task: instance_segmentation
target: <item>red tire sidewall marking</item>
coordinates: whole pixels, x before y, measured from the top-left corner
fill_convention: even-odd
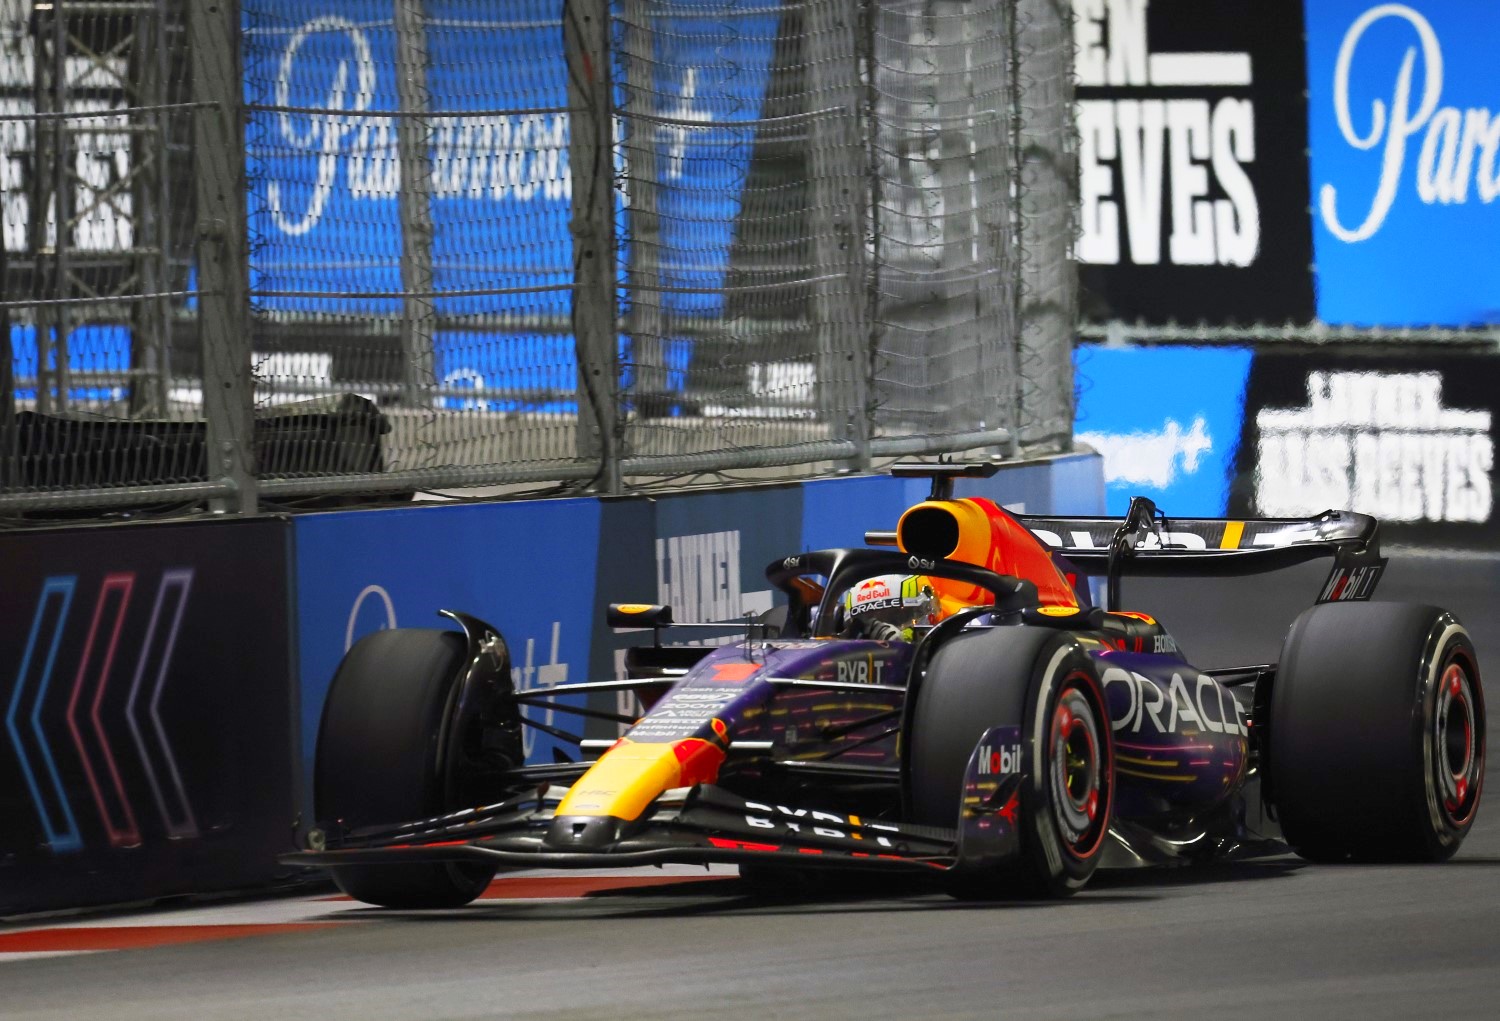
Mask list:
[[[1090,672],[1076,669],[1064,677],[1059,686],[1057,698],[1059,705],[1070,688],[1080,687],[1094,714],[1096,730],[1100,735],[1100,745],[1096,752],[1098,756],[1099,786],[1103,793],[1102,812],[1096,805],[1096,812],[1091,818],[1091,824],[1097,828],[1092,844],[1086,849],[1080,849],[1069,843],[1062,842],[1063,850],[1077,861],[1088,861],[1099,852],[1108,829],[1108,821],[1111,817],[1114,787],[1113,751],[1112,732],[1102,690]]]

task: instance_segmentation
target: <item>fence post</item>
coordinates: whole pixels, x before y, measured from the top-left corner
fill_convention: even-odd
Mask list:
[[[834,440],[852,441],[856,453],[845,465],[861,472],[870,470],[871,386],[873,333],[868,294],[872,270],[866,258],[867,204],[873,201],[872,178],[865,165],[866,131],[872,131],[874,110],[868,104],[862,75],[873,72],[868,44],[871,13],[867,2],[816,5],[807,12],[808,69],[811,100],[837,112],[813,114],[809,125],[810,221],[814,242],[817,281],[813,285],[814,326],[821,331],[818,372],[819,405]]]
[[[133,114],[129,181],[132,198],[130,222],[134,238],[135,258],[140,290],[148,295],[172,290],[172,218],[168,213],[176,204],[172,192],[170,144],[173,113],[157,111]],[[131,366],[134,371],[127,389],[130,418],[167,418],[171,369],[172,310],[169,299],[159,297],[137,300],[131,314]],[[159,2],[151,8],[138,10],[133,19],[133,41],[130,58],[137,91],[136,103],[146,107],[159,107],[182,101],[172,88],[172,54],[168,40],[168,3]]]
[[[608,0],[565,0],[563,14],[563,42],[568,73],[569,155],[571,182],[573,261],[572,325],[577,353],[579,407],[577,433],[578,457],[600,461],[600,486],[609,493],[621,490],[620,461],[617,445],[619,375],[618,371],[616,297],[616,259],[612,143],[612,83]]]
[[[248,248],[246,228],[242,77],[239,47],[239,0],[201,0],[190,5],[189,32],[194,103],[208,104],[194,111],[194,138],[197,256],[199,287],[199,343],[203,366],[203,401],[206,426],[206,465],[209,480],[221,479],[234,485],[234,496],[212,500],[213,510],[254,513],[257,502],[254,458],[252,373],[248,323]]]
[[[3,206],[0,206],[0,493],[19,483],[19,466],[16,447],[15,388],[10,309],[5,300],[10,293],[8,274],[8,256],[4,235]]]
[[[659,148],[663,131],[659,122],[630,116],[639,112],[656,113],[649,102],[656,87],[653,78],[657,72],[656,33],[651,30],[652,0],[624,0],[622,11],[625,35],[620,56],[625,76],[624,107],[618,112],[622,125],[620,142],[629,158],[624,181],[627,190],[628,256],[626,267],[629,299],[626,326],[629,336],[633,403],[637,411],[649,403],[668,403],[667,343],[663,305],[661,266]]]
[[[965,358],[967,382],[955,385],[954,396],[971,402],[970,427],[981,432],[1009,431],[1013,454],[1017,408],[1006,392],[1006,381],[1015,378],[1017,333],[1012,267],[1015,261],[1011,216],[1010,134],[1005,125],[1006,110],[984,110],[982,98],[1006,96],[1019,87],[1012,75],[1011,59],[993,61],[983,48],[992,37],[993,23],[981,21],[969,0],[941,0],[932,7],[936,36],[946,53],[962,57],[962,66],[969,69],[962,84],[940,82],[932,97],[939,117],[940,156],[938,162],[944,210],[942,269],[965,282],[946,285],[945,304],[952,308],[959,302],[972,302],[973,318],[954,326],[945,351],[954,359]],[[1003,0],[988,12],[998,18],[1012,5]],[[999,272],[993,278],[982,275],[986,265]],[[1014,48],[1011,32],[999,33]],[[985,155],[999,166],[985,166]]]
[[[431,214],[432,166],[429,151],[431,127],[427,81],[428,52],[422,0],[397,0],[395,7],[397,90],[401,115],[397,127],[400,182],[398,204],[402,235],[400,270],[402,289],[401,337],[405,363],[404,402],[411,407],[430,406],[430,393],[436,382],[433,342],[435,321],[433,255],[434,228]]]
[[[37,411],[47,414],[66,410],[68,398],[67,332],[70,324],[69,306],[61,300],[67,297],[66,276],[71,189],[59,186],[66,180],[68,137],[63,119],[50,117],[34,122],[31,183],[29,191],[30,233],[28,248],[32,256],[31,296],[47,303],[35,305],[32,314],[37,352]],[[33,48],[33,82],[35,111],[39,116],[66,112],[66,59],[67,37],[64,15],[53,5],[34,5],[28,24]]]
[[[1014,7],[1014,79],[1016,139],[1013,158],[1018,179],[1018,257],[1017,292],[1018,323],[1016,443],[1059,444],[1062,450],[1070,448],[1073,425],[1072,347],[1077,326],[1077,279],[1070,249],[1076,223],[1077,181],[1073,116],[1071,9],[1063,0],[1016,0]]]

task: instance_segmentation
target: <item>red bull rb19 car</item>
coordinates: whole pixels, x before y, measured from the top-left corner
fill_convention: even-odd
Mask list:
[[[994,465],[897,464],[894,473],[932,478],[931,498],[905,511],[893,532],[867,533],[866,546],[792,554],[766,568],[786,604],[742,625],[744,638],[714,648],[662,642],[679,625],[666,605],[611,605],[610,624],[653,632],[626,656],[626,679],[568,685],[568,693],[634,691],[643,710],[631,716],[563,703],[554,692],[517,692],[504,636],[472,615],[443,611],[461,630],[402,629],[373,633],[350,649],[332,684],[321,723],[314,776],[318,827],[286,862],[323,867],[350,896],[375,904],[410,908],[458,906],[478,896],[500,867],[600,867],[663,863],[738,863],[744,873],[772,879],[813,869],[882,870],[934,875],[957,897],[1064,896],[1083,888],[1101,862],[1147,864],[1295,851],[1310,860],[1441,861],[1455,852],[1475,818],[1484,774],[1485,718],[1477,656],[1464,626],[1440,607],[1369,601],[1384,568],[1373,518],[1334,510],[1306,520],[1166,520],[1141,497],[1123,520],[1015,516],[986,499],[953,497],[954,478],[992,474]],[[1122,576],[1234,576],[1324,558],[1333,566],[1316,604],[1295,619],[1276,664],[1194,665],[1153,615],[1118,607]],[[624,724],[619,740],[593,742],[522,711],[531,708]],[[522,728],[535,727],[579,746],[577,760],[525,765]],[[1281,832],[1251,832],[1245,810],[1257,797]],[[1106,606],[1093,606],[1089,577],[1102,579]]]

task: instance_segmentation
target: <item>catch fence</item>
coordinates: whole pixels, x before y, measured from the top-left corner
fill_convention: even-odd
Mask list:
[[[560,482],[611,492],[687,475],[752,469],[790,476],[892,456],[986,447],[1008,454],[1065,449],[1071,437],[1074,173],[1070,22],[1066,3],[1038,0],[258,0],[209,5],[178,0],[0,0],[0,104],[5,241],[0,276],[0,512],[210,499],[229,510],[332,494]]]

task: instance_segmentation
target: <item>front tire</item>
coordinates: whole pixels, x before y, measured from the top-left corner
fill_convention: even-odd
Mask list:
[[[1485,754],[1484,707],[1476,656],[1467,631],[1448,613],[1436,607],[1398,603],[1335,603],[1316,606],[1299,616],[1288,635],[1273,688],[1268,760],[1269,793],[1288,843],[1304,858],[1317,861],[1441,861],[1454,854],[1472,825],[1482,789]]]
[[[455,632],[425,629],[397,629],[371,633],[349,649],[329,689],[320,727],[315,764],[316,817],[325,825],[336,823],[343,828],[404,822],[434,816],[461,806],[446,804],[438,744],[457,690],[466,649],[465,637]],[[466,905],[484,891],[495,873],[496,867],[477,863],[426,863],[406,865],[337,866],[329,870],[339,889],[359,901],[392,908],[439,908]]]
[[[950,873],[949,891],[962,899],[1069,896],[1083,887],[1096,869],[1110,822],[1114,784],[1112,732],[1107,706],[1092,658],[1068,635],[1044,628],[1000,627],[958,635],[937,651],[916,695],[910,732],[909,795],[915,820],[924,824],[952,827],[960,811],[965,770],[975,746],[990,727],[1019,724],[1026,780],[1021,789],[1020,855],[996,870]]]

